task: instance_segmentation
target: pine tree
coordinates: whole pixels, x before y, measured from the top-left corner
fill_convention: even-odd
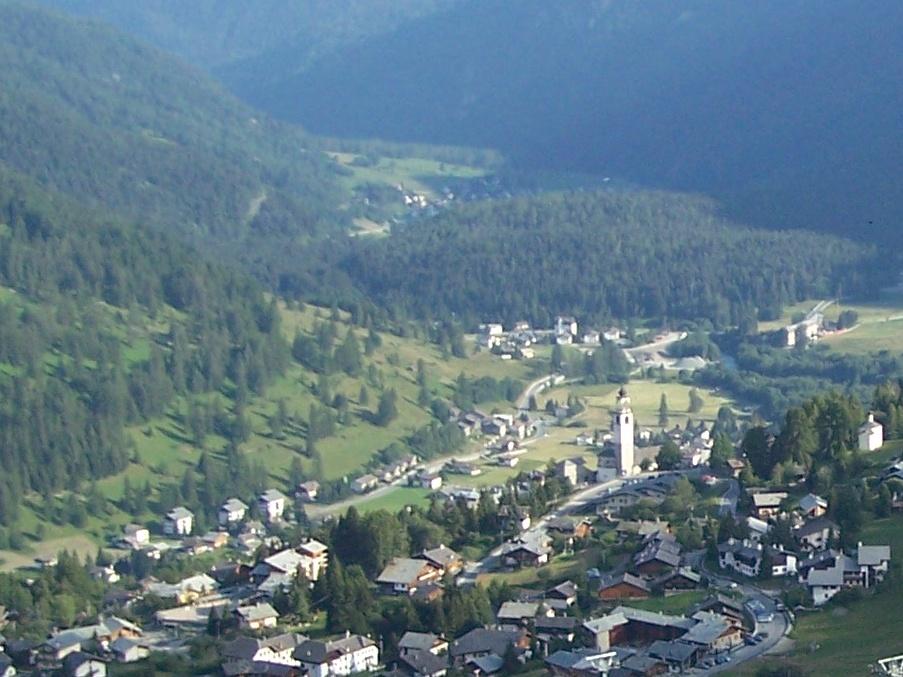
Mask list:
[[[660,399],[658,425],[662,427],[667,427],[669,423],[669,412],[667,398],[666,394],[663,392]]]
[[[377,425],[385,427],[395,419],[398,415],[397,406],[397,395],[394,389],[388,389],[381,393],[376,413],[375,412],[374,420]]]
[[[689,394],[689,404],[688,411],[691,413],[699,413],[704,408],[704,401],[695,387],[690,389]]]
[[[297,488],[305,479],[303,468],[299,457],[294,456],[289,471],[289,484],[292,489]]]
[[[287,422],[288,416],[287,408],[284,400],[280,399],[277,404],[277,410],[269,417],[269,424],[271,435],[277,439],[285,439],[284,428]]]

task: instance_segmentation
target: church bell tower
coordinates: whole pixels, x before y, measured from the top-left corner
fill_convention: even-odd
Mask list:
[[[630,399],[623,385],[618,391],[612,427],[615,447],[615,457],[617,461],[617,468],[619,475],[624,476],[632,474],[634,470],[634,439],[635,419],[630,404]]]

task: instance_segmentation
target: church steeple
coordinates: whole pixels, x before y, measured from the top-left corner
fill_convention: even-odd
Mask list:
[[[617,409],[614,414],[612,427],[619,475],[632,475],[634,467],[634,433],[635,423],[633,413],[630,404],[630,398],[624,385],[619,388],[617,395]]]
[[[626,386],[622,384],[618,391],[616,403],[619,410],[621,411],[630,410],[630,398],[626,390]]]

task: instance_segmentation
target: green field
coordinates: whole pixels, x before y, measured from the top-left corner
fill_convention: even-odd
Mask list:
[[[858,354],[864,354],[886,350],[893,352],[903,352],[903,303],[898,300],[868,304],[836,304],[828,309],[834,317],[842,310],[855,310],[859,315],[859,325],[843,333],[825,337],[822,342],[840,352]]]
[[[597,548],[592,547],[574,554],[564,554],[553,557],[550,563],[540,568],[526,567],[509,572],[503,572],[483,574],[478,577],[478,582],[487,585],[494,580],[507,583],[514,586],[529,586],[552,581],[560,581],[577,575],[598,564],[599,553]]]
[[[659,408],[662,395],[666,396],[669,413],[669,427],[679,424],[683,426],[687,419],[713,421],[719,408],[733,403],[720,394],[702,389],[697,389],[704,401],[702,409],[695,413],[689,413],[689,392],[693,387],[672,381],[663,383],[647,380],[636,380],[628,383],[626,387],[639,428],[659,429]],[[618,386],[613,383],[593,386],[580,385],[560,388],[541,394],[539,406],[549,399],[565,402],[569,392],[587,401],[587,410],[576,419],[590,428],[608,428],[610,424],[610,412],[614,405]]]
[[[339,183],[351,194],[356,194],[355,201],[364,211],[353,218],[354,227],[350,234],[357,236],[382,236],[388,234],[391,219],[402,216],[415,207],[405,206],[401,192],[394,192],[401,187],[407,192],[422,195],[431,203],[443,197],[436,190],[448,182],[485,176],[487,169],[418,157],[373,157],[344,152],[328,152],[327,155],[340,164],[345,173],[338,177]],[[379,197],[373,197],[369,189],[374,187]]]
[[[819,303],[820,299],[809,299],[786,306],[784,308],[781,316],[775,320],[761,321],[757,324],[760,332],[766,332],[775,331],[792,323],[794,315],[807,314],[815,305]],[[834,304],[826,310],[826,316],[830,318],[834,309]]]
[[[678,615],[682,615],[686,613],[690,607],[704,599],[709,593],[705,590],[690,590],[673,595],[662,597],[654,597],[644,600],[631,600],[625,605],[633,607],[655,612]]]
[[[448,475],[447,482],[453,486],[482,487],[503,484],[509,479],[522,472],[546,467],[548,463],[568,458],[582,457],[590,469],[596,468],[596,451],[586,446],[577,446],[576,439],[578,433],[595,430],[607,430],[610,426],[610,413],[618,385],[607,384],[594,386],[577,385],[557,388],[539,396],[541,408],[547,399],[555,399],[560,402],[566,401],[569,392],[584,399],[588,405],[585,411],[567,422],[565,426],[549,426],[546,436],[528,440],[524,445],[526,452],[518,457],[518,463],[514,468],[504,467],[482,460],[475,462],[482,468],[482,474],[475,476]],[[700,413],[688,414],[690,387],[675,382],[661,383],[649,381],[635,381],[627,385],[639,426],[658,430],[658,410],[661,394],[666,393],[670,408],[669,425],[684,425],[687,419],[713,421],[720,406],[732,404],[730,400],[713,393],[701,391],[705,404]]]
[[[365,499],[354,506],[362,513],[378,510],[385,510],[394,514],[409,505],[414,505],[424,507],[429,505],[429,496],[432,492],[430,490],[417,487],[395,487],[383,495],[369,499]]]
[[[831,304],[824,312],[825,318],[835,322],[843,310],[852,310],[858,314],[858,324],[855,328],[839,333],[823,337],[820,342],[839,352],[854,354],[864,354],[885,350],[893,352],[903,352],[903,298],[898,291],[883,293],[879,301],[859,303],[843,301]],[[815,299],[811,299],[787,307],[779,320],[759,323],[759,330],[763,332],[776,330],[790,323],[795,314],[806,313],[819,302]]]
[[[355,188],[368,183],[380,183],[392,186],[402,184],[407,188],[433,196],[434,192],[430,186],[422,181],[429,178],[473,178],[483,176],[487,173],[485,169],[424,158],[412,157],[379,157],[375,163],[369,166],[355,164],[355,160],[362,156],[351,153],[332,152],[327,154],[352,172],[351,175],[343,178],[350,188]]]
[[[76,553],[81,557],[88,555],[93,557],[97,551],[97,543],[84,534],[74,534],[67,536],[59,536],[45,541],[37,545],[26,553],[6,550],[0,550],[0,572],[7,572],[17,568],[28,567],[34,564],[34,560],[39,557],[46,558],[55,557],[61,550],[67,550],[71,553]]]

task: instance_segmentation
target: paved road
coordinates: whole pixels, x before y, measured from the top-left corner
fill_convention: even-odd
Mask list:
[[[776,610],[774,601],[760,590],[751,586],[743,586],[742,588],[747,599],[752,598],[759,600],[765,607],[767,611],[773,614],[773,620],[765,623],[756,623],[755,634],[765,636],[765,640],[756,645],[743,645],[730,653],[732,660],[728,663],[716,666],[706,671],[697,671],[701,674],[716,674],[730,669],[738,664],[761,657],[773,649],[789,631],[791,626],[785,613]]]
[[[531,397],[534,397],[551,385],[552,382],[556,375],[546,375],[530,383],[518,399],[516,405],[518,410],[522,412],[528,410]]]
[[[656,352],[662,352],[674,343],[686,338],[688,332],[682,332],[672,331],[667,333],[661,338],[652,342],[624,349],[625,352],[630,360],[635,362],[635,355]]]
[[[707,670],[699,669],[692,670],[689,674],[708,675],[720,673],[735,668],[737,664],[761,657],[776,647],[783,637],[788,634],[792,626],[786,612],[777,611],[776,598],[780,594],[774,591],[766,591],[759,588],[749,581],[736,582],[730,578],[712,572],[706,568],[704,560],[704,550],[694,553],[698,567],[708,577],[711,587],[719,588],[725,591],[738,592],[743,595],[744,603],[754,599],[760,602],[768,614],[774,615],[771,621],[765,622],[756,622],[754,634],[766,636],[765,640],[756,645],[742,645],[728,654],[731,658],[730,662],[715,666]]]

